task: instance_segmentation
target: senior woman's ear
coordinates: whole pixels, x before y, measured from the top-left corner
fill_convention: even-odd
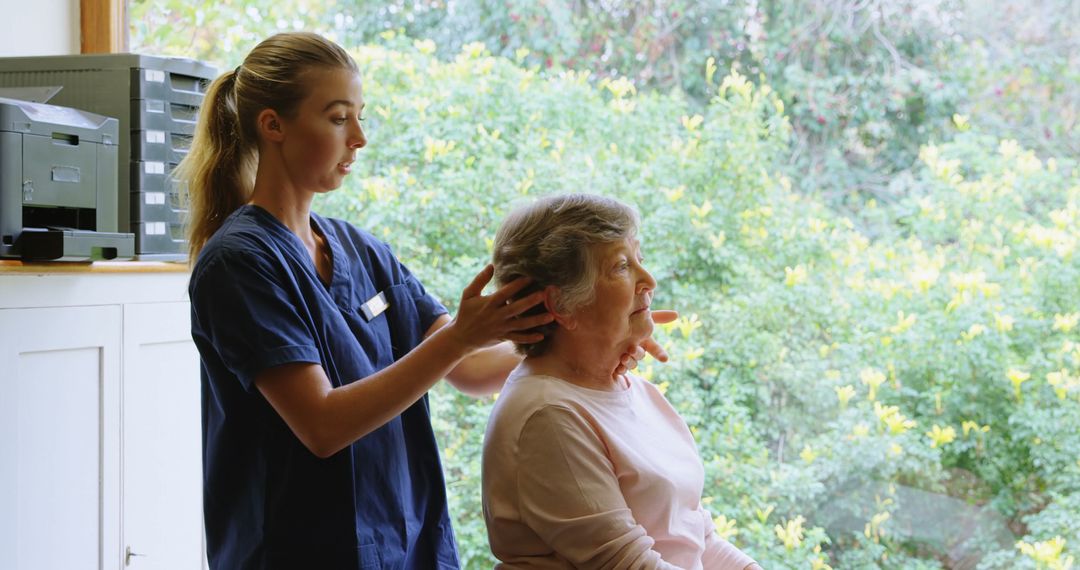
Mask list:
[[[576,321],[571,313],[560,311],[561,304],[560,300],[561,292],[559,288],[553,285],[549,285],[544,288],[544,298],[543,302],[546,310],[554,317],[554,321],[564,328],[572,331],[577,325]]]

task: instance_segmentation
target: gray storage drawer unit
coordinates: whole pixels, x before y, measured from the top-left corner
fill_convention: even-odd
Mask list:
[[[88,55],[0,58],[0,87],[63,87],[48,103],[81,109],[119,119],[119,183],[117,191],[119,231],[135,233],[136,256],[141,259],[180,260],[187,258],[187,243],[182,231],[187,209],[179,192],[170,181],[172,171],[189,150],[198,112],[207,88],[217,73],[215,68],[196,60],[135,54],[94,54]]]

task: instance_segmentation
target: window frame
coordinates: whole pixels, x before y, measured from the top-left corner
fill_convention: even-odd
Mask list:
[[[127,24],[126,0],[80,0],[80,52],[84,54],[97,53],[116,53],[128,51],[129,42]]]

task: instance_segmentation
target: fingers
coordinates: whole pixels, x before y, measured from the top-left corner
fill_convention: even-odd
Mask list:
[[[540,333],[509,333],[505,335],[505,339],[515,343],[528,344],[533,344],[541,341],[544,339],[544,335]]]
[[[621,355],[619,362],[612,374],[613,379],[618,380],[623,376],[636,368],[640,359],[644,358],[645,352],[641,347],[635,345],[628,348],[628,352]]]
[[[555,317],[551,314],[546,312],[542,314],[518,318],[513,320],[514,329],[518,331],[522,331],[546,324],[550,323]]]
[[[639,347],[651,355],[660,362],[668,362],[669,356],[665,349],[658,344],[651,336],[643,341]],[[657,310],[651,312],[652,321],[656,324],[665,324],[675,321],[679,316],[678,312],[674,310]]]
[[[506,305],[505,311],[509,317],[513,317],[521,314],[538,304],[543,302],[545,295],[543,291],[538,291]]]
[[[533,281],[527,277],[520,277],[502,287],[490,296],[492,302],[498,305],[504,304],[515,295]],[[535,301],[527,306],[531,306],[537,303]]]
[[[656,324],[666,324],[675,321],[679,316],[678,312],[674,310],[656,310],[651,312],[652,321]]]
[[[494,275],[494,265],[488,264],[472,281],[463,291],[462,296],[463,300],[481,295],[484,288]]]
[[[612,380],[621,388],[629,388],[630,384],[629,378],[625,372],[618,372],[618,371],[612,374]]]
[[[669,358],[668,354],[655,340],[650,337],[650,338],[644,340],[639,348],[650,354],[655,358],[661,362],[667,362]]]

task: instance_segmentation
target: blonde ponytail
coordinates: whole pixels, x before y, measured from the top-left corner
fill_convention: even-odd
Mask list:
[[[236,71],[229,71],[213,82],[204,99],[191,150],[175,171],[175,177],[188,194],[189,214],[188,236],[190,260],[194,262],[205,243],[221,225],[225,218],[247,201],[252,191],[257,150],[253,141],[246,141],[241,137],[235,95]]]

